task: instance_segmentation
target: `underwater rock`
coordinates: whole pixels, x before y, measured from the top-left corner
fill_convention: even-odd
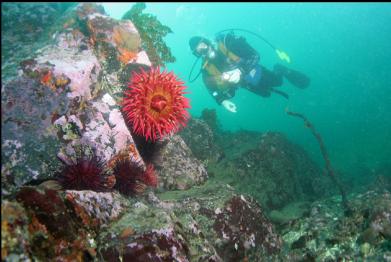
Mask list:
[[[58,18],[64,15],[69,10],[77,4],[75,3],[24,3],[6,2],[1,5],[2,23],[1,51],[2,59],[2,83],[4,84],[10,78],[17,76],[17,67],[21,61],[34,56],[34,51],[44,47],[55,32],[54,27],[59,25]]]
[[[39,189],[35,187],[24,187],[17,193],[16,198],[25,208],[29,217],[29,222],[28,226],[29,232],[29,252],[33,260],[65,260],[90,259],[94,256],[95,252],[93,245],[92,233],[85,227],[80,222],[79,218],[76,214],[77,211],[72,208],[62,192],[50,189]]]
[[[115,59],[126,65],[130,62],[136,62],[140,63],[140,59],[138,62],[138,53],[141,52],[141,40],[137,30],[131,21],[127,20],[116,20],[108,16],[99,14],[89,15],[87,19],[87,26],[90,33],[90,42],[94,45],[96,50],[98,50],[98,57],[102,60]],[[117,57],[107,57],[108,51],[110,48],[114,48],[117,52]],[[150,61],[146,60],[144,62],[150,65]],[[145,58],[144,54],[141,55]]]
[[[89,42],[93,47],[97,58],[102,68],[102,72],[99,76],[99,81],[93,91],[94,94],[104,93],[106,92],[118,99],[121,100],[123,91],[127,89],[128,84],[132,71],[144,66],[148,67],[152,65],[147,54],[142,48],[142,42],[138,31],[130,20],[117,20],[100,13],[94,13],[84,17],[87,32],[88,30]]]
[[[56,131],[53,127],[52,122],[54,117],[59,114],[65,114],[68,109],[68,101],[66,94],[63,90],[52,90],[37,80],[22,76],[7,83],[2,89],[2,116],[1,120],[2,128],[2,195],[9,195],[16,191],[17,188],[30,181],[36,179],[45,178],[59,166],[56,163],[56,154],[62,144],[58,141]]]
[[[77,9],[80,19],[85,23],[87,32],[82,41],[73,41],[77,43],[84,43],[87,47],[77,56],[80,60],[80,66],[76,61],[62,58],[61,63],[71,61],[75,70],[70,70],[73,66],[63,64],[60,68],[68,72],[61,72],[71,78],[71,93],[67,95],[72,101],[72,112],[66,115],[66,121],[56,122],[56,126],[62,131],[66,126],[73,125],[77,131],[72,134],[66,147],[61,153],[62,157],[74,157],[73,148],[79,144],[90,146],[98,156],[105,161],[109,161],[127,151],[130,157],[138,162],[143,163],[134,144],[133,140],[124,120],[117,101],[111,94],[121,91],[118,74],[108,72],[108,67],[121,58],[116,55],[116,48],[120,47],[133,52],[138,52],[140,48],[140,41],[137,31],[130,21],[118,21],[106,15],[92,5],[88,4],[80,4]],[[70,137],[66,133],[62,140]],[[68,42],[73,37],[67,37]],[[86,54],[89,58],[82,58]],[[75,73],[82,72],[82,74]]]
[[[77,235],[79,227],[71,216],[70,212],[64,202],[63,197],[59,191],[48,189],[43,190],[33,187],[24,187],[17,193],[16,198],[26,209],[31,210],[40,223],[45,225],[48,232],[56,238],[63,238],[69,241],[73,241]]]
[[[387,191],[383,194],[384,198],[378,198],[376,202],[374,201],[374,205],[365,210],[368,218],[367,221],[368,227],[362,232],[357,240],[358,243],[367,243],[375,245],[382,241],[383,239],[387,241],[391,241],[391,194]]]
[[[272,210],[268,215],[271,221],[278,224],[282,224],[301,218],[305,215],[310,213],[309,212],[310,202],[293,202],[284,207],[280,210]]]
[[[379,233],[376,229],[375,231],[372,227],[369,227],[361,233],[357,240],[358,244],[359,243],[365,244],[363,243],[371,244],[375,245],[378,241]]]
[[[216,135],[219,132],[221,132],[221,126],[217,119],[216,109],[204,109],[201,114],[201,115],[200,119],[206,122],[207,124]]]
[[[239,156],[234,159],[234,170],[237,170],[237,185],[240,190],[253,193],[253,195],[266,209],[279,209],[291,202],[302,200],[312,200],[330,193],[327,189],[330,182],[326,177],[321,175],[321,172],[317,166],[309,157],[304,150],[288,141],[282,134],[269,132],[262,135],[260,142],[256,144],[256,148],[247,150]]]
[[[18,202],[6,201],[2,201],[1,208],[1,256],[2,260],[26,261],[30,259],[29,252],[28,224],[28,218],[25,210]]]
[[[183,248],[180,242],[173,235],[153,233],[145,234],[134,239],[128,244],[126,242],[121,245],[125,246],[119,250],[116,246],[105,248],[100,251],[101,257],[103,261],[151,261],[189,261],[182,250]]]
[[[97,245],[103,260],[112,259],[116,261],[127,258],[133,261],[156,261],[153,259],[189,261],[238,261],[247,257],[251,261],[278,254],[282,246],[282,241],[264,214],[262,208],[251,198],[235,194],[232,188],[220,184],[216,184],[185,191],[167,191],[161,195],[149,194],[146,201],[142,199],[129,199],[130,204],[128,210],[120,219],[101,231]]]
[[[17,223],[13,228],[22,227],[26,227],[25,232],[22,236],[15,235],[15,231],[4,227],[5,239],[7,243],[3,252],[9,254],[14,253],[27,256],[41,260],[46,259],[73,261],[83,258],[83,261],[90,260],[95,257],[97,244],[95,239],[98,233],[106,228],[120,217],[125,212],[129,212],[129,204],[126,199],[117,193],[100,193],[86,190],[84,191],[72,191],[74,190],[60,191],[35,187],[23,187],[16,195],[17,200],[24,206],[24,209],[16,204],[8,205],[8,202],[2,205],[2,211],[8,212],[2,219],[3,226],[13,223]],[[20,238],[20,242],[17,247],[14,242],[15,238]],[[21,237],[27,238],[24,241]],[[24,245],[29,248],[23,248]]]
[[[104,261],[176,261],[189,261],[188,256],[188,248],[185,236],[181,234],[175,219],[167,212],[159,208],[149,206],[145,202],[138,200],[132,200],[129,209],[132,212],[127,212],[119,220],[115,222],[108,228],[100,233],[98,243],[100,253]]]
[[[116,261],[123,259],[127,261],[155,261],[159,259],[166,261],[236,261],[236,259],[244,259],[245,255],[250,258],[259,258],[267,254],[272,255],[280,249],[282,242],[254,200],[247,197],[236,195],[231,187],[220,185],[193,190],[194,195],[189,197],[190,192],[183,191],[183,196],[176,199],[164,199],[152,192],[145,198],[126,198],[117,193],[99,193],[91,191],[58,191],[46,188],[32,187],[23,187],[17,195],[17,199],[26,209],[21,208],[22,222],[27,231],[24,245],[30,248],[23,251],[14,246],[9,246],[14,242],[7,242],[7,252],[15,249],[18,256],[27,256],[35,259],[74,260],[78,258]],[[7,241],[12,238],[5,234]],[[8,208],[10,217],[14,215]]]
[[[91,87],[95,82],[100,70],[100,64],[93,53],[93,49],[87,47],[87,48],[80,52],[80,45],[87,45],[88,38],[85,37],[79,30],[75,31],[58,34],[55,40],[57,44],[46,46],[35,59],[39,63],[39,67],[44,67],[44,65],[49,64],[54,77],[64,76],[70,79],[68,98],[71,99],[78,97],[86,100],[91,99]],[[50,78],[46,82],[50,82]]]
[[[105,193],[90,191],[83,191],[67,190],[65,198],[72,204],[73,208],[81,219],[83,223],[86,227],[98,230],[102,227],[106,226],[112,221],[114,221],[124,212],[126,204],[119,194],[111,192],[109,193]]]
[[[303,260],[305,255],[309,252],[316,261],[334,261],[346,259],[354,261],[383,261],[389,252],[390,239],[385,236],[390,224],[391,200],[391,195],[389,191],[369,191],[362,193],[357,193],[348,195],[353,212],[348,216],[344,216],[341,197],[333,197],[322,200],[316,201],[311,204],[311,212],[310,216],[301,218],[292,223],[284,224],[280,228],[284,242],[292,248],[280,253],[280,259],[292,261],[293,257],[298,257],[298,261]]]
[[[215,211],[216,217],[213,227],[224,244],[218,249],[220,254],[223,258],[229,258],[229,261],[234,261],[243,257],[248,249],[255,248],[260,249],[266,254],[271,254],[278,253],[282,244],[282,240],[274,231],[273,226],[266,217],[257,202],[249,198],[246,198],[242,196],[235,196],[225,203],[224,208],[217,211]]]
[[[187,259],[187,248],[182,239],[177,236],[173,230],[167,229],[160,230],[140,235],[130,241],[125,241],[123,244],[124,248],[119,251],[113,247],[101,251],[103,259],[106,261],[110,261],[117,258],[121,261],[150,262],[155,261],[181,261],[185,262],[190,260]]]
[[[208,254],[213,255],[213,249],[217,253],[217,257],[223,261],[240,261],[243,259],[249,259],[249,261],[260,261],[265,257],[272,257],[278,254],[282,245],[282,241],[280,237],[276,232],[273,226],[264,214],[263,210],[253,198],[237,194],[233,188],[228,185],[220,183],[212,183],[208,182],[201,186],[196,186],[186,191],[168,191],[159,195],[163,202],[173,204],[170,208],[181,223],[183,230],[187,232],[186,236],[190,246],[190,253],[198,254],[204,250],[209,250]],[[209,261],[206,259],[199,259],[199,254],[194,261]],[[163,206],[160,202],[159,206]]]
[[[382,189],[386,190],[391,191],[391,164],[384,164],[374,170],[374,174],[375,176],[374,181],[368,186],[372,189],[375,190]]]
[[[79,145],[86,145],[93,149],[95,154],[103,160],[107,162],[116,156],[127,151],[130,156],[136,161],[142,161],[134,145],[133,139],[126,125],[122,115],[117,105],[113,105],[113,99],[106,93],[103,98],[88,102],[84,102],[83,108],[74,114],[68,114],[57,120],[54,124],[59,130],[63,130],[59,134],[59,139],[68,140],[68,142],[61,152],[63,154],[62,158],[75,156],[75,148]],[[130,146],[133,150],[128,150]],[[71,129],[67,127],[75,127]],[[69,130],[68,132],[64,130]]]
[[[214,136],[213,132],[206,122],[200,119],[191,118],[188,123],[186,127],[180,133],[180,135],[191,150],[194,156],[203,161],[216,161],[220,158],[222,153],[218,149],[214,140]]]
[[[199,185],[206,181],[208,177],[207,171],[202,163],[192,155],[192,152],[183,140],[179,135],[173,135],[156,153],[152,161],[159,175],[159,184],[166,189],[172,190],[176,189],[183,190],[187,189],[195,185]]]

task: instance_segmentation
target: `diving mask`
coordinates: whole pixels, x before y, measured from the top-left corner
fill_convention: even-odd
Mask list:
[[[212,47],[203,42],[199,43],[195,50],[194,54],[198,57],[206,57],[210,59],[213,59],[216,55],[216,54]]]

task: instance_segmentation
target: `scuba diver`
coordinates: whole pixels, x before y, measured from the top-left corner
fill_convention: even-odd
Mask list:
[[[218,34],[216,38],[216,48],[211,41],[203,37],[197,36],[192,37],[189,41],[190,48],[197,59],[202,58],[202,67],[200,72],[194,80],[202,73],[203,80],[210,93],[218,104],[222,104],[228,111],[235,113],[237,109],[235,104],[228,99],[234,97],[236,90],[241,86],[258,95],[265,97],[269,97],[272,92],[279,94],[288,99],[288,95],[282,91],[275,89],[283,84],[283,78],[285,78],[291,83],[299,88],[305,88],[310,84],[310,79],[302,73],[288,68],[280,64],[276,64],[272,71],[259,64],[260,58],[259,54],[247,42],[244,37],[237,37],[232,31],[226,34]],[[280,57],[280,51],[275,49]],[[269,42],[268,44],[274,48]]]

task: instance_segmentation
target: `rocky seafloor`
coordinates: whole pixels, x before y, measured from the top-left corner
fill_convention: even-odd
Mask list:
[[[115,20],[106,15],[104,9],[94,4],[64,5],[47,3],[33,4],[2,4],[2,169],[1,173],[2,183],[2,261],[391,261],[391,185],[389,172],[381,171],[371,185],[353,191],[346,182],[350,212],[345,213],[338,192],[323,171],[303,149],[289,141],[283,134],[276,132],[260,133],[247,131],[226,132],[220,128],[214,110],[205,110],[200,118],[192,118],[181,132],[168,137],[153,146],[143,143],[130,131],[121,112],[120,99],[132,71],[153,65],[145,48],[147,40],[142,38],[131,20]],[[61,165],[76,156],[78,146],[90,147],[102,161],[109,162],[125,154],[144,166],[149,163],[153,164],[158,174],[158,188],[146,188],[143,193],[133,196],[124,195],[114,189],[106,192],[65,189],[53,180]]]

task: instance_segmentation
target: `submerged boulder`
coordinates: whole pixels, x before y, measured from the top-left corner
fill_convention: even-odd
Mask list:
[[[352,206],[352,213],[348,216],[344,216],[342,202],[340,196],[327,198],[315,201],[310,205],[310,215],[285,225],[280,228],[281,235],[286,245],[290,247],[281,252],[279,256],[281,261],[301,261],[310,259],[313,261],[338,261],[342,260],[361,261],[387,261],[391,256],[390,250],[391,200],[391,195],[389,191],[381,190],[369,191],[361,193],[353,193],[348,195],[350,205]]]
[[[61,143],[57,138],[57,133],[53,125],[53,119],[59,114],[66,114],[69,107],[69,102],[65,93],[62,89],[58,90],[52,90],[43,84],[38,80],[29,78],[24,75],[7,83],[2,90],[2,195],[9,195],[22,185],[34,179],[46,178],[50,172],[54,172],[58,167],[56,157],[57,153],[61,147]]]
[[[238,190],[252,195],[269,212],[273,210],[277,220],[278,210],[283,208],[294,202],[311,201],[323,196],[331,194],[336,191],[330,180],[310,157],[304,149],[288,140],[283,133],[275,132],[268,132],[264,133],[242,130],[233,133],[220,129],[213,111],[205,110],[201,119],[192,119],[189,128],[183,131],[181,135],[192,150],[204,162],[210,176],[228,182]]]
[[[2,201],[1,208],[1,240],[2,244],[1,249],[1,255],[2,259],[8,258],[12,259],[16,261],[25,261],[29,259],[29,251],[30,247],[28,233],[28,217],[25,210],[22,205],[14,201],[6,201]]]
[[[193,154],[196,158],[201,160],[205,162],[214,161],[218,161],[222,156],[222,152],[217,146],[212,129],[209,126],[204,120],[195,118],[191,118],[186,128],[180,132],[180,135],[191,150]]]
[[[208,167],[215,172],[225,172],[221,179],[229,179],[231,184],[236,188],[242,192],[247,192],[260,202],[263,207],[269,211],[280,209],[292,202],[303,201],[311,201],[325,195],[332,193],[330,190],[331,186],[329,178],[323,175],[321,170],[302,148],[290,142],[283,134],[275,132],[261,133],[248,132],[242,131],[243,132],[222,135],[227,140],[236,141],[237,148],[237,152],[230,152],[229,149],[224,151],[226,158],[220,163]]]
[[[99,251],[102,255],[102,259],[106,261],[122,260],[127,261],[155,261],[159,260],[168,261],[189,261],[188,257],[189,253],[188,246],[185,235],[178,231],[178,226],[172,216],[164,210],[148,206],[144,201],[133,201],[129,209],[132,212],[127,212],[121,219],[114,223],[105,231],[100,234],[98,243],[100,246]]]
[[[241,171],[238,175],[242,182],[240,187],[244,190],[254,192],[254,196],[266,207],[272,209],[278,209],[283,207],[289,203],[302,200],[313,200],[330,193],[327,191],[331,188],[329,179],[323,175],[319,168],[303,149],[287,140],[283,134],[270,132],[262,135],[261,140],[256,144],[256,148],[248,151],[235,160],[235,166]]]
[[[29,229],[27,233],[29,249],[24,251],[24,255],[33,260],[67,260],[90,259],[95,256],[93,244],[94,232],[82,224],[83,213],[78,212],[79,210],[68,201],[65,193],[57,190],[47,188],[31,187],[24,187],[16,194],[16,199],[23,205],[26,210],[24,214],[28,217],[27,227]]]
[[[165,206],[168,202],[172,204],[171,208],[175,215],[181,223],[183,228],[187,232],[187,238],[191,244],[190,249],[190,254],[197,254],[192,261],[199,261],[200,255],[206,252],[203,248],[204,243],[209,243],[217,253],[219,258],[223,261],[239,261],[243,259],[249,259],[249,261],[257,261],[268,256],[272,257],[280,252],[282,245],[282,240],[265,214],[263,209],[252,197],[237,194],[233,188],[226,184],[219,182],[208,182],[204,185],[199,187],[195,187],[187,191],[176,191],[164,193],[158,196],[163,200],[157,206]],[[205,259],[201,261],[209,261]]]
[[[205,182],[208,177],[208,174],[202,162],[194,157],[190,149],[179,135],[173,135],[170,139],[165,142],[155,154],[152,161],[159,173],[161,186],[166,189],[173,190],[177,189],[181,190],[188,189],[194,185],[199,185]]]
[[[58,25],[62,25],[59,19],[66,13],[76,6],[76,3],[25,3],[5,2],[1,5],[2,25],[1,49],[2,63],[2,81],[6,81],[18,75],[17,67],[21,61],[34,57],[34,52],[47,45],[55,33]]]

